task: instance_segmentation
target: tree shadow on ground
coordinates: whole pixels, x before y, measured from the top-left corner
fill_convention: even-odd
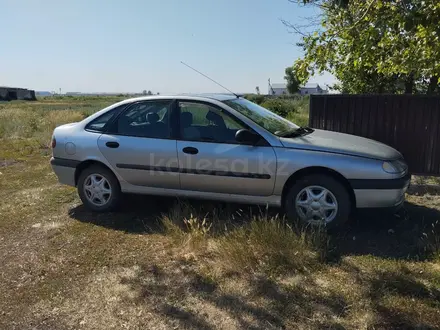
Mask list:
[[[325,294],[320,291],[310,287],[282,285],[263,276],[259,277],[253,277],[248,281],[246,291],[240,291],[238,287],[231,290],[223,290],[217,282],[208,276],[199,272],[190,264],[183,261],[172,269],[161,269],[157,266],[149,267],[143,267],[136,277],[122,278],[120,284],[127,285],[139,294],[135,299],[136,304],[146,304],[150,306],[155,306],[154,312],[167,319],[171,326],[179,326],[184,328],[199,329],[233,328],[248,329],[281,329],[290,328],[297,322],[302,323],[307,322],[317,313],[329,320],[345,316],[348,306],[344,298],[335,291]],[[326,324],[314,319],[313,324],[322,328],[337,328],[338,323]],[[235,280],[229,277],[229,285]]]
[[[170,266],[143,267],[136,277],[122,278],[120,282],[140,294],[134,300],[137,305],[155,306],[153,312],[168,321],[171,327],[175,326],[194,329],[238,328],[243,329],[278,329],[297,328],[332,329],[356,328],[362,325],[379,329],[432,329],[440,325],[438,290],[422,283],[417,272],[401,269],[376,270],[367,276],[356,266],[348,264],[342,267],[345,271],[349,271],[359,284],[358,291],[354,297],[340,290],[339,286],[329,282],[323,286],[318,284],[314,273],[306,274],[296,283],[284,281],[262,274],[256,274],[244,277],[231,277],[226,275],[214,278],[203,272],[193,263],[182,260]],[[367,314],[371,317],[363,321],[357,318]],[[354,302],[358,298],[360,303]]]
[[[357,282],[361,284],[365,292],[364,299],[368,300],[371,307],[375,315],[376,322],[381,328],[392,329],[432,329],[440,327],[440,288],[434,283],[440,283],[440,275],[436,272],[425,272],[417,267],[411,270],[406,264],[400,263],[393,263],[379,267],[373,267],[374,271],[367,274],[352,262],[348,261],[342,263],[341,268],[348,272],[356,278]]]

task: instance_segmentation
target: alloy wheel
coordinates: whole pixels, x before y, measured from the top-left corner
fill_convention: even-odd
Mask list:
[[[111,186],[109,182],[103,175],[97,174],[91,174],[85,179],[83,189],[84,189],[84,193],[89,202],[96,206],[103,206],[108,203],[110,199],[112,194],[112,190]]]
[[[333,193],[327,189],[321,186],[309,186],[302,189],[297,195],[295,201],[295,205],[297,213],[301,220],[310,224],[326,224],[331,222],[337,216],[338,206],[337,200]]]

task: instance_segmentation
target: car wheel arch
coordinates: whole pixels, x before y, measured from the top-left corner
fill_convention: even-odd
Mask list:
[[[289,190],[293,185],[295,181],[305,176],[315,174],[325,174],[335,179],[343,185],[346,189],[349,194],[352,205],[352,209],[356,209],[356,199],[354,191],[347,178],[338,172],[332,169],[325,167],[314,166],[310,167],[303,168],[293,173],[288,179],[284,185],[282,193],[282,203],[284,207],[285,198]]]
[[[75,173],[75,186],[78,185],[78,181],[81,174],[85,169],[93,165],[98,165],[103,167],[107,169],[117,178],[117,176],[114,172],[109,166],[102,162],[97,160],[89,159],[90,160],[85,160],[80,163],[76,168]]]

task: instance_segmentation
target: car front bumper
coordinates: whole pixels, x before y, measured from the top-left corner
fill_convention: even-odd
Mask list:
[[[405,200],[405,194],[410,184],[411,176],[408,174],[398,179],[382,180],[369,180],[361,181],[357,180],[357,182],[351,183],[354,189],[354,193],[356,200],[356,208],[395,208],[397,209],[402,206]]]
[[[72,186],[76,186],[75,181],[75,175],[76,167],[79,163],[78,161],[56,158],[52,157],[50,161],[52,169],[58,178],[58,180],[60,183]]]

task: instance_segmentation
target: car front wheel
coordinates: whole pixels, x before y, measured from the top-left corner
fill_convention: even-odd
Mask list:
[[[289,219],[297,219],[306,225],[332,227],[337,226],[347,221],[349,217],[351,209],[351,204],[349,195],[345,187],[331,176],[317,174],[306,176],[298,180],[291,188],[288,193],[284,204],[286,213]]]
[[[114,210],[120,198],[120,188],[118,180],[111,171],[101,166],[95,165],[89,167],[82,171],[79,177],[78,184],[77,186],[79,195],[84,205],[91,210],[99,212],[105,212]]]

